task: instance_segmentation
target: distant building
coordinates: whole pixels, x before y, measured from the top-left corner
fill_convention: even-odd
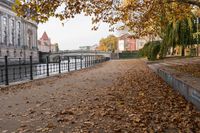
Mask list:
[[[38,61],[39,59],[37,43],[37,23],[33,21],[22,18],[17,16],[15,12],[12,11],[12,6],[15,1],[16,0],[1,0],[0,3],[0,58],[4,58],[2,57],[7,56],[10,58],[20,58],[25,61],[28,60],[30,56],[32,56],[34,61]]]
[[[92,50],[91,51],[97,50],[98,46],[96,43],[95,45],[89,46],[80,46],[79,49],[81,50],[88,51]]]
[[[94,51],[98,49],[98,44],[94,44],[96,45],[92,45],[90,48],[90,50]]]
[[[148,39],[146,38],[138,38],[140,39],[136,39],[136,50],[139,50],[143,48],[144,46],[148,41]]]
[[[82,50],[86,51],[90,50],[90,47],[92,46],[80,46],[79,49]]]
[[[143,48],[146,43],[153,40],[162,40],[158,37],[155,37],[151,39],[151,37],[145,36],[146,37],[141,37],[136,39],[132,38],[130,34],[126,33],[119,37],[118,46],[118,52],[127,51],[137,51]]]
[[[46,32],[45,31],[40,39],[39,41],[38,39],[38,48],[40,52],[47,52],[45,53],[52,52],[58,52],[59,50],[59,48],[58,43],[53,44],[52,45],[51,40],[48,36]]]
[[[59,47],[58,43],[53,43],[55,44],[51,44],[51,51],[54,52],[58,52],[59,51]]]
[[[129,34],[125,34],[119,37],[118,46],[118,50],[119,52],[126,51],[133,51],[137,50],[136,47],[136,39],[132,38],[131,37]]]

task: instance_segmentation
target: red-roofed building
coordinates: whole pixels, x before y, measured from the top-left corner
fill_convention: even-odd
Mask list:
[[[51,40],[48,36],[46,32],[45,31],[40,39],[39,41],[38,39],[38,48],[40,52],[57,52],[58,50],[58,44],[56,43],[57,44],[53,44],[52,45]]]
[[[50,39],[45,31],[40,39],[45,40],[49,40]]]
[[[119,52],[126,51],[135,51],[136,49],[136,39],[132,38],[131,37],[129,34],[125,34],[119,37],[118,48]]]

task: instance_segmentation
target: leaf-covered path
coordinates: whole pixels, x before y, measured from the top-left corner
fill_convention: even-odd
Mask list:
[[[150,70],[142,60],[120,60],[107,62],[92,68],[48,78],[27,83],[23,85],[12,86],[8,90],[0,92],[0,132],[8,133],[27,132],[53,132],[58,133],[79,132],[97,132],[101,133],[108,132],[122,132],[139,133],[144,132],[148,133],[159,132],[167,132],[171,133],[182,132],[191,132],[198,133],[200,130],[200,113],[180,95],[168,86],[157,76]]]

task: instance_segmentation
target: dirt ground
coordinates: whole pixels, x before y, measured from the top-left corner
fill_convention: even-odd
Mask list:
[[[5,133],[21,133],[25,132],[29,133],[42,132],[65,133],[79,133],[83,132],[100,133],[148,133],[159,132],[174,133],[181,132],[196,133],[200,132],[200,114],[194,106],[189,103],[150,70],[142,60],[117,60],[100,64],[94,67],[58,76],[51,77],[47,79],[37,80],[21,85],[16,85],[0,91],[0,132]]]

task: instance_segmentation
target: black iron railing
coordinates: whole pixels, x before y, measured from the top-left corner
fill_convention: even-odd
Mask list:
[[[29,59],[24,59],[18,58],[20,59],[12,58],[8,58],[6,55],[4,58],[0,58],[0,85],[4,85],[2,84],[9,85],[9,83],[10,83],[27,80],[32,80],[36,78],[44,77],[53,75],[54,74],[58,74],[77,70],[92,66],[99,63],[109,60],[109,59],[102,56],[99,56],[92,55],[88,56],[68,56],[66,61],[60,57],[59,57],[58,61],[54,62],[51,62],[48,56],[46,58],[46,62],[44,63],[36,63],[36,60],[33,59],[31,55]]]

